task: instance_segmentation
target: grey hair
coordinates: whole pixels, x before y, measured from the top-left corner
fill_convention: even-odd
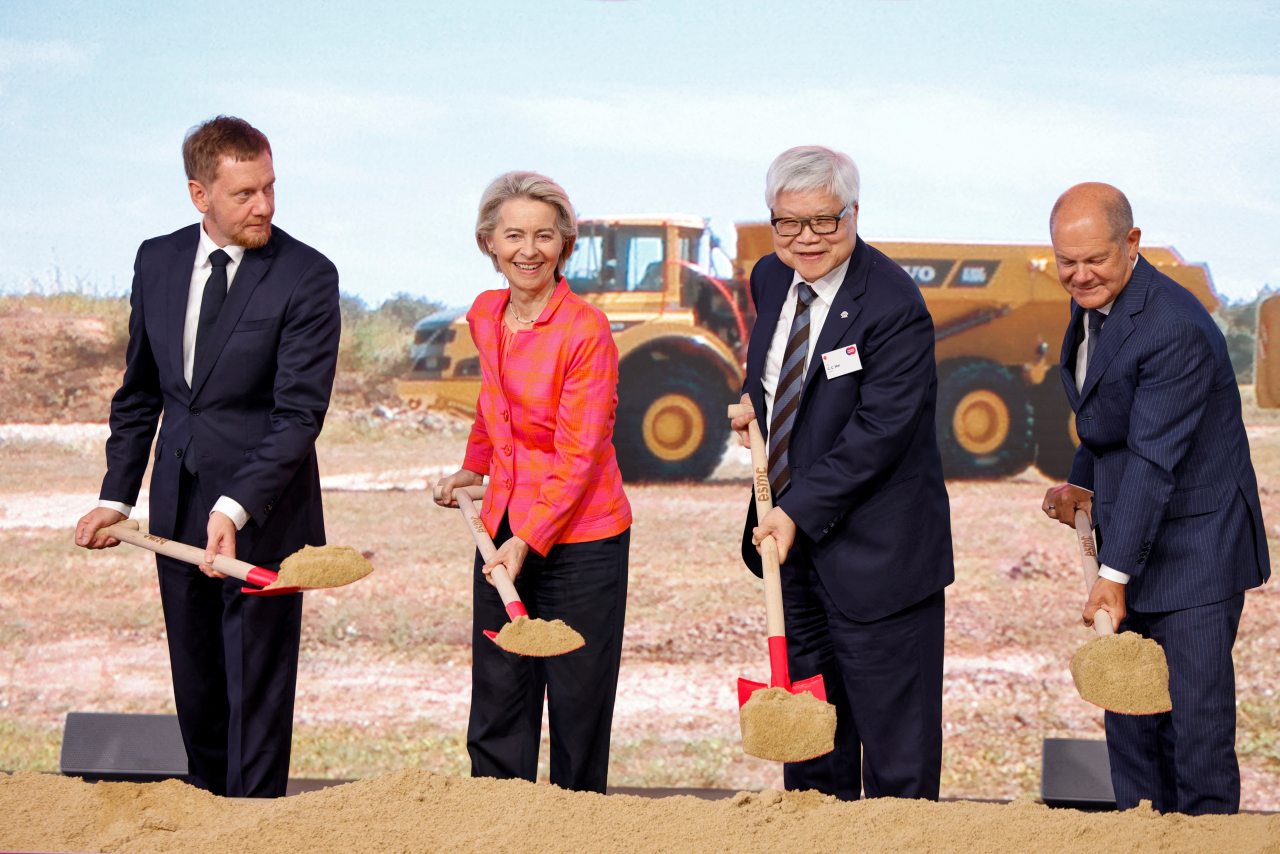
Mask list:
[[[492,261],[495,271],[500,271],[496,255],[489,250],[485,242],[493,237],[502,206],[508,201],[515,199],[526,199],[547,203],[556,209],[556,226],[564,242],[556,271],[557,279],[561,275],[566,261],[572,253],[578,232],[576,217],[565,190],[550,178],[530,171],[512,171],[499,176],[490,183],[482,195],[476,225],[476,241],[482,253]]]
[[[859,171],[849,155],[820,146],[798,146],[783,152],[771,164],[767,172],[765,198],[770,211],[774,209],[779,195],[788,192],[802,192],[818,190],[830,192],[848,206],[858,203],[860,183]]]

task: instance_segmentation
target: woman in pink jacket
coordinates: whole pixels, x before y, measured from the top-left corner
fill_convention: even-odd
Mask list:
[[[606,316],[570,291],[561,273],[577,238],[576,218],[564,190],[548,178],[529,172],[511,172],[497,178],[483,194],[476,229],[477,243],[508,281],[509,288],[483,292],[466,315],[481,363],[482,387],[463,467],[439,482],[437,502],[453,507],[452,489],[488,481],[482,517],[499,550],[487,565],[477,554],[474,584],[473,689],[467,742],[474,776],[536,779],[544,691],[548,703],[551,745],[550,782],[568,790],[606,791],[610,731],[620,659],[627,588],[630,508],[623,490],[612,441],[617,400],[618,354]],[[505,565],[531,617],[563,620],[585,637],[582,649],[542,660],[505,652],[481,634],[484,629],[498,630],[508,617],[488,574],[497,564]]]

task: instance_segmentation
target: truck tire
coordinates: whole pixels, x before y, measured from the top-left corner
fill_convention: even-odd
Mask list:
[[[945,477],[953,479],[992,479],[1019,472],[1033,461],[1032,429],[1033,418],[1024,383],[1004,366],[991,362],[967,362],[947,372],[940,379],[936,420],[938,440]]]
[[[1079,439],[1075,429],[1074,416],[1058,376],[1058,372],[1055,368],[1039,386],[1033,387],[1031,397],[1035,421],[1033,431],[1036,448],[1036,464],[1040,471],[1056,481],[1064,482],[1069,475]]]
[[[712,383],[699,371],[689,366],[664,361],[646,365],[635,373],[623,369],[619,387],[619,403],[613,441],[623,479],[629,482],[651,480],[704,480],[714,471],[723,457],[730,432],[729,421],[724,412],[728,399],[723,383]]]

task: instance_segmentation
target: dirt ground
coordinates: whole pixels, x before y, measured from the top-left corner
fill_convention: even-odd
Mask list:
[[[347,589],[307,593],[292,777],[363,778],[411,767],[465,776],[469,770],[464,737],[469,694],[471,541],[459,513],[434,507],[425,488],[461,458],[466,424],[447,417],[413,420],[337,412],[319,443],[330,541],[374,553],[375,575]],[[126,547],[94,555],[72,547],[69,528],[93,501],[102,472],[101,425],[0,426],[0,769],[55,771],[62,723],[67,711],[172,712],[172,694],[151,555]],[[626,641],[613,738],[611,785],[758,789],[781,786],[780,767],[741,754],[734,681],[768,675],[761,588],[736,557],[741,521],[750,497],[745,456],[731,450],[711,482],[628,487],[635,517]],[[1048,737],[1102,738],[1102,711],[1078,699],[1067,668],[1073,652],[1091,636],[1078,622],[1083,590],[1072,533],[1037,513],[1047,479],[1032,469],[1004,482],[950,482],[958,580],[948,591],[943,796],[995,799],[1038,793],[1041,741]],[[1280,682],[1280,598],[1274,584],[1249,594],[1236,651],[1244,808],[1280,810],[1280,708],[1272,692]],[[1280,427],[1256,412],[1249,430],[1268,520],[1280,520]]]

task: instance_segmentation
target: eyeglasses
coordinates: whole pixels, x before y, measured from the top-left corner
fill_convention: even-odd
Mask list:
[[[836,232],[843,217],[848,211],[847,206],[834,216],[821,216],[802,218],[772,218],[771,223],[777,234],[781,236],[799,236],[807,224],[814,235],[820,235],[832,234]]]

